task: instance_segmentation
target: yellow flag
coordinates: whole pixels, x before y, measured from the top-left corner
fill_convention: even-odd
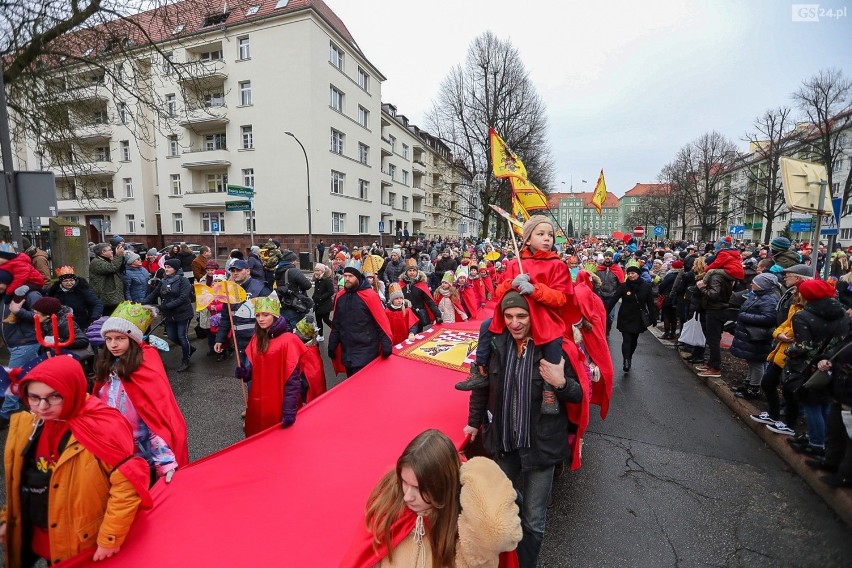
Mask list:
[[[194,288],[196,299],[196,311],[201,311],[209,306],[215,299],[213,289],[204,284],[196,282],[194,284]]]
[[[525,179],[511,176],[510,181],[514,195],[527,211],[535,211],[549,209],[549,205],[547,195],[534,184]]]
[[[602,206],[607,197],[607,193],[603,170],[602,168],[593,194],[592,203],[600,217],[602,214]]]
[[[516,177],[527,178],[527,173],[524,165],[520,159],[499,136],[494,129],[490,129],[489,133],[492,164],[494,174],[496,178]]]
[[[212,288],[216,299],[224,303],[232,304],[245,302],[248,297],[244,288],[235,282],[226,280],[215,283]]]
[[[523,225],[531,216],[522,203],[513,195],[512,202],[512,215],[520,222],[520,226],[512,224],[518,235],[522,234]]]

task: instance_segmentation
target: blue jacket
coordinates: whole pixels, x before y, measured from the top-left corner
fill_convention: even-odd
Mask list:
[[[36,290],[31,290],[26,294],[24,302],[20,310],[16,315],[16,323],[0,323],[0,332],[6,345],[10,347],[15,347],[25,345],[32,345],[37,343],[35,332],[34,321],[32,309],[33,304],[43,297],[41,292]],[[0,299],[0,322],[10,314],[9,303]]]
[[[148,270],[142,267],[127,266],[124,276],[124,281],[125,285],[124,290],[125,299],[135,302],[142,302],[148,294],[148,283],[150,276]]]
[[[755,342],[750,339],[745,327],[767,329],[771,332],[776,326],[777,300],[772,289],[750,292],[742,306],[737,317],[734,337],[730,351],[733,356],[752,362],[765,361],[772,348],[772,341],[771,334],[765,341]]]

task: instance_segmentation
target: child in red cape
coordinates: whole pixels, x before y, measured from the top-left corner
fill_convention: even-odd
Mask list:
[[[476,291],[469,281],[467,267],[459,266],[455,273],[456,283],[456,288],[459,294],[461,307],[462,307],[469,319],[477,319],[480,307],[480,303]]]
[[[419,324],[419,319],[408,301],[404,299],[403,293],[398,283],[391,283],[388,288],[388,306],[385,311],[389,321],[392,334],[391,339],[391,344],[396,345],[406,340],[413,340]]]

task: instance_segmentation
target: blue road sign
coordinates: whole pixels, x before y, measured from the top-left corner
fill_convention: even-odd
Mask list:
[[[659,237],[663,235],[665,231],[665,228],[661,225],[656,225],[654,228],[654,235]]]
[[[379,221],[378,225],[378,229],[379,233],[384,233],[385,231],[385,222],[383,221]]]
[[[745,231],[745,229],[744,225],[733,225],[729,227],[729,234],[733,236],[743,235]]]
[[[216,233],[220,232],[219,231],[219,222],[217,221],[211,221],[211,232]]]
[[[840,212],[841,198],[832,198],[833,217],[825,216],[823,217],[820,235],[838,235],[839,231],[838,226],[840,218]]]

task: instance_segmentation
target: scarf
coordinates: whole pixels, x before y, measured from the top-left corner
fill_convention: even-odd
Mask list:
[[[502,443],[504,451],[509,452],[530,447],[531,390],[533,367],[533,357],[532,338],[527,338],[520,349],[520,355],[514,340],[507,350],[505,367],[502,412]]]

